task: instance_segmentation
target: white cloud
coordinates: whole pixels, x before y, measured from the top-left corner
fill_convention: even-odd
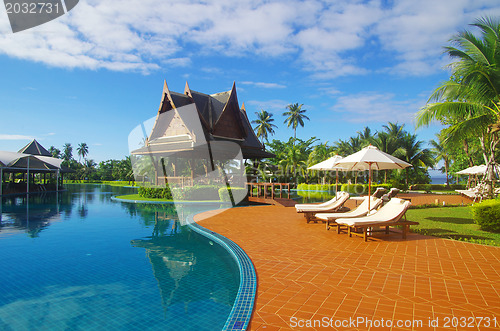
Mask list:
[[[331,109],[335,112],[339,113],[341,117],[339,120],[354,123],[381,122],[391,122],[412,123],[416,111],[425,104],[425,100],[407,100],[401,101],[395,99],[395,95],[390,93],[365,92],[337,97],[337,103]]]
[[[276,99],[272,100],[263,101],[255,100],[251,100],[245,103],[246,104],[250,105],[256,108],[260,111],[262,109],[266,110],[267,111],[276,115],[281,115],[285,110],[286,112],[286,106],[290,104],[290,102],[282,100]]]
[[[384,12],[384,16],[375,27],[375,32],[381,43],[382,48],[393,54],[397,63],[388,70],[395,74],[412,75],[426,75],[435,72],[448,63],[450,59],[442,57],[443,46],[449,45],[449,39],[459,31],[471,28],[466,26],[483,15],[500,15],[500,6],[496,3],[486,0],[481,1],[465,0],[442,1],[428,0],[415,1],[411,0],[394,1],[394,6]]]
[[[25,135],[9,134],[0,134],[0,140],[33,140],[34,138],[35,137]]]
[[[191,54],[248,57],[288,57],[317,78],[326,79],[347,75],[359,75],[381,70],[400,75],[428,75],[442,67],[441,46],[445,45],[450,36],[483,14],[500,15],[500,7],[495,0],[460,0],[446,1],[424,0],[400,0],[389,3],[379,0],[357,1],[343,0],[328,2],[316,0],[261,0],[241,1],[219,0],[141,0],[89,0],[81,2],[69,13],[53,21],[12,35],[5,11],[0,11],[0,54],[59,67],[149,72],[157,70],[162,66],[192,66]],[[392,58],[391,67],[379,68],[372,63],[365,63],[360,60],[373,47]]]
[[[257,82],[248,81],[244,81],[239,84],[246,85],[251,85],[257,87],[269,89],[270,88],[277,88],[281,89],[282,88],[286,88],[286,85],[275,83]]]

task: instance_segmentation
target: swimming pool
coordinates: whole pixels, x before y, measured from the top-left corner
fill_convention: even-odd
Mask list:
[[[2,268],[0,279],[0,330],[77,330],[102,329],[131,330],[135,329],[156,330],[221,330],[231,310],[239,287],[238,266],[225,249],[181,224],[172,206],[125,204],[111,201],[110,196],[118,194],[126,194],[129,189],[97,185],[68,185],[68,192],[39,195],[3,198],[0,216],[0,264]]]

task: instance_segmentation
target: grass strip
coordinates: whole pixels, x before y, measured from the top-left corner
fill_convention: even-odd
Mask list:
[[[463,207],[448,207],[421,209],[409,209],[406,214],[408,220],[420,222],[419,226],[412,226],[412,230],[421,234],[469,242],[494,246],[500,246],[500,233],[496,233],[480,230],[478,225],[474,223],[470,207],[465,206]]]

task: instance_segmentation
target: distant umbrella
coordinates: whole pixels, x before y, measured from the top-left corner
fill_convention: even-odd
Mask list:
[[[334,155],[334,156],[326,160],[316,164],[310,167],[308,167],[308,169],[313,170],[318,170],[331,171],[335,170],[336,172],[336,186],[335,184],[336,189],[335,192],[337,192],[338,180],[338,170],[342,170],[344,168],[340,166],[335,166],[341,159],[342,161],[342,157],[338,155]]]
[[[371,184],[372,170],[397,169],[403,169],[412,165],[380,150],[374,146],[370,145],[351,155],[346,157],[333,165],[338,166],[346,170],[369,171],[369,186],[368,195],[371,196]]]

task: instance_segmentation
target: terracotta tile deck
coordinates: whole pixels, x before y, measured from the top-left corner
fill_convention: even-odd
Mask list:
[[[329,329],[388,330],[392,328],[370,328],[367,324],[348,325],[349,319],[365,318],[375,326],[383,320],[394,323],[392,330],[474,330],[499,329],[490,322],[490,328],[485,327],[485,319],[479,329],[473,322],[485,318],[496,318],[500,323],[500,248],[479,245],[412,234],[404,242],[398,234],[373,238],[367,243],[360,238],[325,230],[324,223],[306,223],[305,219],[292,208],[276,206],[256,206],[241,208],[233,208],[217,215],[206,213],[197,216],[201,225],[230,238],[246,251],[252,260],[257,271],[258,285],[255,307],[249,330],[307,330],[319,329],[331,320]],[[414,320],[423,322],[421,327],[395,327],[398,320]],[[445,321],[454,317],[458,318],[455,322],[469,324],[474,327],[453,327],[451,319],[446,329]],[[439,328],[429,327],[429,320],[437,320]],[[316,322],[316,327],[307,328],[308,324]]]

